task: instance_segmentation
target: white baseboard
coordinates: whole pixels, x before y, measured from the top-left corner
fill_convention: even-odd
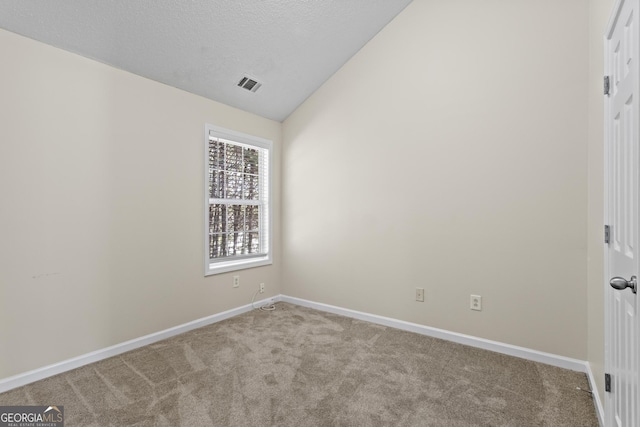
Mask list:
[[[43,379],[102,360],[154,343],[191,330],[212,324],[252,310],[252,305],[248,304],[243,306],[212,315],[161,331],[82,355],[57,363],[9,377],[0,380],[0,393]],[[281,300],[278,296],[254,302],[255,307]]]
[[[315,302],[283,295],[277,296],[254,302],[255,307],[274,302],[281,301],[362,320],[420,334],[505,354],[580,372],[587,373],[594,395],[594,400],[600,421],[602,426],[603,411],[590,367],[587,362],[530,349],[439,329],[404,321]],[[205,326],[248,312],[252,309],[252,305],[248,304],[243,306],[196,320],[174,327],[76,357],[57,363],[0,380],[0,393],[43,379],[145,346],[197,328]]]
[[[584,361],[499,342],[453,332],[395,319],[324,304],[293,297],[282,295],[280,300],[286,302],[319,310],[349,317],[420,334],[496,352],[579,372],[587,373],[588,364]]]
[[[596,382],[592,371],[591,366],[588,362],[584,362],[586,363],[587,371],[586,373],[588,378],[597,415],[600,427],[605,427],[604,418],[604,408],[602,404]]]

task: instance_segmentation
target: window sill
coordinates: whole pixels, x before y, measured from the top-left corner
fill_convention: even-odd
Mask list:
[[[240,260],[221,262],[211,263],[205,264],[205,276],[208,276],[223,273],[234,271],[263,266],[272,264],[272,260],[270,256],[263,257]]]

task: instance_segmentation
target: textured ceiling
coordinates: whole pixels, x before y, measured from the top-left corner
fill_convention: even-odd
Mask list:
[[[0,0],[0,27],[5,29],[175,87],[275,120],[282,121],[379,31],[409,4],[411,0]],[[235,85],[246,74],[263,84],[255,94]]]

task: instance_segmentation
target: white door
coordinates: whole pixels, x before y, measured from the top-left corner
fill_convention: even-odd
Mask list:
[[[605,37],[605,70],[609,80],[609,93],[605,100],[606,156],[606,222],[610,227],[610,242],[606,248],[606,261],[607,283],[605,287],[606,370],[611,376],[611,390],[606,395],[606,426],[640,427],[640,397],[638,388],[640,363],[638,297],[634,290],[634,278],[639,275],[638,224],[639,175],[638,171],[640,147],[639,130],[640,112],[638,108],[640,76],[638,70],[638,62],[640,58],[639,28],[640,0],[618,0],[609,23]]]

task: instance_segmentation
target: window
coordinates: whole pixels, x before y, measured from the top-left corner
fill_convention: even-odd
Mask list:
[[[205,275],[208,275],[264,265],[272,264],[271,253],[270,159],[272,142],[268,140],[208,125],[205,129],[205,231]]]

